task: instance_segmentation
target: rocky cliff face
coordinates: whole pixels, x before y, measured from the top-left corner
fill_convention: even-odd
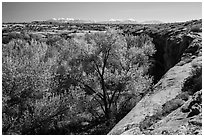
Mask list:
[[[137,105],[109,132],[109,134],[116,135],[123,134],[132,134],[136,135],[143,134],[202,134],[202,111],[201,107],[202,97],[202,92],[201,87],[199,88],[191,94],[183,91],[183,83],[187,80],[185,79],[192,75],[192,71],[194,64],[198,64],[202,67],[202,32],[197,32],[189,31],[187,28],[188,24],[178,27],[170,28],[166,28],[160,31],[153,31],[152,28],[148,28],[142,32],[136,32],[133,34],[138,35],[141,33],[146,33],[152,37],[155,45],[157,49],[157,52],[154,57],[156,61],[155,67],[152,69],[152,73],[155,77],[155,83],[157,82],[154,87],[152,91],[145,95]],[[199,81],[202,81],[202,76],[199,76]]]

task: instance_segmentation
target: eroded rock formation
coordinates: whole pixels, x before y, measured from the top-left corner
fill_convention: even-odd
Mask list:
[[[202,91],[201,89],[193,94],[191,95],[187,94],[182,91],[183,84],[187,78],[191,75],[192,67],[192,63],[202,64],[202,33],[188,31],[184,28],[176,29],[168,29],[161,31],[154,32],[153,33],[151,29],[147,29],[141,33],[145,33],[146,33],[152,37],[155,45],[157,49],[157,52],[154,57],[157,63],[153,69],[152,72],[156,79],[157,84],[154,87],[152,91],[145,95],[137,105],[109,132],[110,135],[129,134],[139,135],[140,134],[202,134],[202,115],[201,111]],[[136,33],[135,31],[135,36],[142,32]]]

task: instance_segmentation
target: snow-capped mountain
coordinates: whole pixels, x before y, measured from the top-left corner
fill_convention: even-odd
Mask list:
[[[89,20],[73,19],[74,18],[53,18],[46,21],[51,22],[67,23],[95,23],[95,21]]]
[[[141,22],[138,22],[134,19],[128,19],[124,20],[120,19],[111,19],[107,21],[98,21],[98,22],[91,20],[85,20],[70,18],[53,18],[48,20],[47,21],[47,22],[51,22],[66,23],[92,23],[107,24],[159,24],[164,22],[162,22],[157,20],[153,20]]]
[[[126,19],[128,20],[124,20],[123,23],[124,24],[138,24],[138,22],[136,20],[132,19]]]
[[[111,19],[107,21],[102,21],[97,23],[108,24],[137,24],[138,22],[136,20],[132,19],[123,20],[119,19]]]

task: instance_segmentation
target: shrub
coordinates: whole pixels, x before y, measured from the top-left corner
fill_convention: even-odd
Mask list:
[[[163,105],[162,106],[162,115],[165,116],[167,115],[178,108],[184,104],[184,101],[182,99],[178,99],[177,98],[173,99],[169,101],[168,101]]]
[[[176,99],[181,99],[185,101],[187,101],[189,98],[189,94],[187,92],[183,92],[176,96]]]
[[[202,26],[200,25],[193,25],[190,30],[192,32],[202,32]]]
[[[187,78],[186,78],[184,83],[182,89],[183,92],[187,92],[189,95],[193,95],[195,92],[200,90],[201,88],[202,90],[202,64],[201,64],[194,62],[193,61],[192,68],[193,66],[191,73],[191,75]]]
[[[43,58],[46,53],[47,45],[35,41],[31,41],[31,46],[23,40],[14,40],[2,47],[2,60],[3,64],[2,69],[2,98],[3,102],[2,109],[2,113],[3,117],[2,122],[2,126],[3,134],[43,134],[47,133],[49,129],[57,128],[56,124],[54,124],[55,120],[59,122],[65,118],[68,120],[74,117],[78,111],[74,99],[71,99],[71,94],[67,92],[65,93],[55,94],[53,93],[54,87],[51,86],[52,81],[52,77],[54,77],[51,67],[55,64],[54,58],[48,62],[42,62],[40,58]]]
[[[10,40],[9,36],[3,36],[2,39],[2,43],[4,44],[8,44],[9,43],[11,39]]]
[[[152,116],[146,116],[144,120],[139,123],[139,127],[141,131],[143,131],[147,129],[155,123],[160,120],[161,120],[161,116],[158,112],[158,114],[156,114]]]

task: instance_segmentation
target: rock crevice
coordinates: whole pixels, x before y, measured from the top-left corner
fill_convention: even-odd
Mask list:
[[[137,105],[108,133],[112,135],[125,134],[145,134],[145,131],[142,131],[141,127],[148,127],[148,134],[150,130],[158,131],[154,129],[151,129],[155,123],[161,121],[174,111],[176,112],[184,103],[189,98],[180,99],[182,100],[176,99],[182,93],[182,89],[183,83],[187,77],[191,76],[192,66],[192,62],[196,62],[201,64],[202,58],[201,56],[202,54],[201,36],[196,33],[184,33],[181,31],[180,33],[169,35],[165,34],[161,35],[158,33],[148,33],[149,36],[153,38],[153,42],[156,46],[157,52],[154,57],[156,61],[154,68],[152,68],[152,75],[154,76],[157,83],[154,87],[152,93],[147,93]],[[164,105],[166,108],[168,113],[162,116],[164,109]],[[172,109],[171,102],[176,103],[175,108]],[[135,126],[129,128],[125,128],[130,124]],[[158,134],[164,134],[169,131],[163,131]],[[154,116],[161,114],[160,118]],[[176,125],[180,123],[175,122]],[[177,116],[175,119],[179,119]],[[185,120],[189,121],[184,118]],[[174,133],[177,134],[177,132]]]
[[[157,51],[153,58],[154,58],[155,61],[154,66],[151,71],[150,73],[153,77],[154,75],[154,83],[158,82],[163,75],[171,68],[177,63],[181,60],[182,55],[189,46],[193,39],[192,37],[185,34],[184,35],[180,35],[174,38],[171,36],[163,35],[162,37],[160,34],[154,33],[156,34],[149,34],[153,39],[153,44],[154,42]]]

